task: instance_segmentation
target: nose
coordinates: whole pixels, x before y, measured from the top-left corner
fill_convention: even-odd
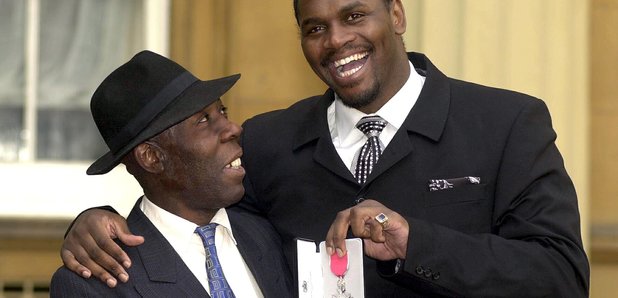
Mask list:
[[[237,140],[242,132],[242,127],[235,123],[225,118],[226,123],[224,124],[226,125],[224,130],[222,134],[221,135],[221,141],[223,142],[227,142],[235,140]]]
[[[330,26],[327,31],[327,37],[325,41],[325,47],[327,48],[338,49],[342,47],[354,39],[354,35],[342,25],[336,24]]]

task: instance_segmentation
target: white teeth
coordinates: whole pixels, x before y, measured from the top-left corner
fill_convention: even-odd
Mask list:
[[[355,73],[363,67],[361,66],[359,66],[357,67],[344,72],[339,72],[339,75],[342,77],[346,77],[351,75]]]
[[[236,159],[229,164],[225,166],[227,167],[225,168],[232,168],[236,169],[240,167],[241,166],[241,162],[240,158],[238,158]]]
[[[350,63],[350,62],[359,60],[367,56],[367,52],[362,52],[364,53],[360,53],[354,54],[345,58],[343,58],[334,62],[335,67],[337,67]]]

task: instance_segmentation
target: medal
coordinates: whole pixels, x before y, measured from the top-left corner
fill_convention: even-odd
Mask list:
[[[330,268],[332,273],[338,278],[337,283],[337,287],[336,294],[332,295],[332,298],[352,298],[351,294],[346,293],[345,281],[344,277],[347,272],[349,267],[348,258],[348,253],[342,257],[340,257],[335,253],[330,256]]]

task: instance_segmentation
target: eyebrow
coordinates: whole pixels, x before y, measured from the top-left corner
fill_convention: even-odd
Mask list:
[[[361,2],[362,1],[354,1],[342,7],[337,13],[340,14],[344,14],[352,11],[359,8],[360,7],[364,7],[368,6],[366,4]],[[305,26],[322,22],[322,18],[316,17],[312,17],[304,19],[303,19],[300,26],[301,28]]]
[[[309,25],[321,23],[321,18],[315,17],[310,17],[312,18],[303,19],[302,23],[301,21],[300,27],[301,29]]]

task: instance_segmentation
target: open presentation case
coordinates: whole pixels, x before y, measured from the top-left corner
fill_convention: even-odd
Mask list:
[[[361,239],[358,238],[346,239],[347,256],[341,258],[329,256],[325,248],[325,242],[323,241],[318,244],[312,240],[302,239],[296,239],[297,249],[298,283],[299,298],[318,298],[345,297],[364,298],[363,259],[363,244]],[[342,280],[345,284],[345,291],[339,286]],[[341,279],[335,273],[342,273],[345,272]]]

